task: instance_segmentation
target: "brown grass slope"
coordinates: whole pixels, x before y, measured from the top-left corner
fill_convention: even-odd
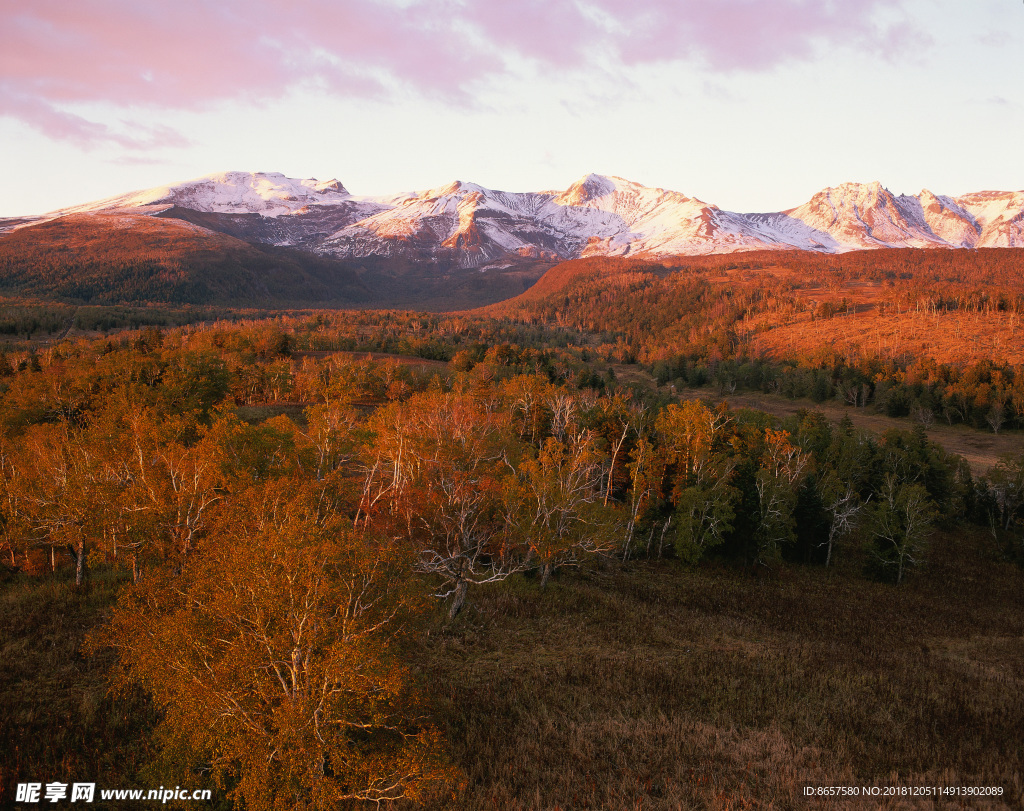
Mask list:
[[[421,657],[467,786],[454,798],[439,799],[432,809],[574,809],[1017,808],[1024,799],[1024,596],[1020,569],[992,561],[983,536],[956,534],[938,537],[929,570],[901,588],[866,582],[854,572],[785,567],[766,578],[714,567],[693,570],[643,563],[628,568],[566,573],[544,594],[530,580],[505,583],[478,597],[473,607],[425,647]],[[804,786],[851,786],[991,786],[1003,793],[992,798],[807,799]]]

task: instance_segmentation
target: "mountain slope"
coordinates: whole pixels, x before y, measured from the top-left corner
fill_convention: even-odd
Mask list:
[[[58,215],[103,211],[112,209],[175,205],[196,211],[237,214],[244,213],[257,213],[266,217],[276,217],[297,212],[313,205],[336,205],[350,202],[352,197],[339,180],[293,179],[277,173],[222,172],[180,183],[167,185],[120,195],[54,212]]]
[[[366,301],[370,295],[353,268],[336,260],[284,249],[258,246],[189,223],[137,214],[73,214],[15,231],[0,240],[0,291],[8,295],[27,295],[86,303],[163,302],[181,303],[272,304],[325,302],[352,303]]]
[[[955,200],[974,220],[980,229],[979,237],[973,247],[1024,247],[1024,191],[1012,192],[986,191],[965,195]]]

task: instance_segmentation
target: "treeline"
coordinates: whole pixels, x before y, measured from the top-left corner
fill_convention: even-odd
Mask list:
[[[949,308],[983,308],[994,306],[998,309],[1020,311],[1022,289],[1019,270],[1024,257],[1024,248],[984,248],[971,250],[888,248],[827,254],[804,251],[762,251],[738,254],[672,258],[663,263],[664,267],[714,276],[729,273],[750,280],[752,274],[785,272],[785,277],[795,286],[826,289],[872,282],[879,283],[896,298],[917,291],[945,291]]]
[[[74,317],[75,307],[57,304],[25,304],[18,302],[6,302],[0,306],[0,334],[6,336],[30,338],[39,334],[51,335],[66,330]]]
[[[1024,428],[1024,369],[1018,366],[984,360],[964,366],[941,364],[928,358],[903,364],[879,358],[867,358],[852,366],[841,360],[828,365],[813,366],[742,359],[724,361],[711,365],[681,357],[671,361],[659,361],[650,368],[659,385],[693,386],[716,385],[722,393],[753,389],[794,398],[808,398],[818,403],[833,399],[851,406],[870,407],[891,417],[911,417],[926,427],[938,420],[997,433],[1005,427]]]
[[[173,327],[219,320],[231,317],[232,313],[228,309],[205,306],[173,308],[155,306],[143,307],[108,306],[82,306],[74,309],[73,325],[77,330],[107,332],[127,329],[131,330],[149,326],[162,327]]]
[[[71,328],[86,331],[106,332],[147,326],[170,327],[224,319],[232,314],[225,308],[201,307],[171,308],[164,307],[82,306],[55,304],[33,304],[15,300],[10,300],[0,305],[0,335],[27,339],[64,333]]]
[[[895,504],[900,487],[923,486],[927,514],[976,514],[987,494],[977,491],[963,462],[931,444],[920,430],[873,438],[846,425],[836,428],[813,413],[780,427],[764,414],[710,409],[696,403],[647,402],[609,380],[559,375],[559,358],[506,343],[492,345],[475,360],[462,349],[447,370],[342,354],[319,357],[295,350],[310,337],[271,323],[166,333],[153,329],[107,341],[67,343],[27,364],[5,367],[0,418],[10,462],[8,488],[40,489],[7,502],[10,509],[38,507],[7,521],[6,548],[12,564],[34,549],[73,550],[76,564],[84,568],[90,544],[105,555],[144,563],[152,552],[125,540],[140,532],[99,526],[65,535],[75,522],[61,516],[58,535],[40,530],[57,480],[69,487],[68,448],[76,446],[89,462],[80,473],[99,476],[100,501],[112,505],[134,487],[147,482],[146,497],[153,498],[152,482],[169,472],[145,468],[163,455],[186,456],[202,446],[217,465],[210,492],[230,491],[230,482],[309,476],[323,482],[338,474],[349,488],[356,470],[366,476],[348,496],[344,512],[357,525],[382,521],[373,511],[386,502],[389,517],[405,509],[395,499],[423,469],[423,457],[412,471],[401,473],[403,458],[382,456],[391,443],[404,454],[419,442],[454,443],[474,470],[506,498],[512,479],[525,484],[520,465],[549,459],[536,475],[586,469],[585,502],[607,508],[616,555],[673,554],[692,561],[712,552],[746,564],[769,563],[785,556],[808,561],[822,559],[834,518],[827,513],[835,488],[875,510]],[[293,402],[304,410],[298,423],[283,417],[253,426],[238,418],[231,407]],[[503,548],[524,550],[519,566],[543,558],[535,542],[514,543],[506,536]],[[166,540],[157,547],[187,555],[192,543]],[[491,507],[502,528],[515,526],[506,507]],[[430,483],[411,504],[421,507],[438,488]],[[103,522],[96,505],[80,512],[83,520]],[[175,513],[175,532],[197,523]],[[125,443],[137,445],[138,455],[126,458]],[[481,471],[482,457],[494,465],[485,476]],[[44,473],[47,465],[58,465],[60,475]],[[161,512],[155,505],[127,513]],[[431,439],[411,434],[419,424]],[[88,486],[73,486],[75,495],[89,493]],[[900,485],[886,497],[891,478]],[[374,478],[387,469],[390,480]]]

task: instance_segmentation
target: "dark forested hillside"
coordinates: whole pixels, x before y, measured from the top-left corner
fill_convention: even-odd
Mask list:
[[[293,250],[255,245],[178,220],[141,216],[73,215],[11,232],[0,238],[0,292],[9,295],[23,295],[84,304],[112,304],[145,302],[274,306],[306,303],[361,304],[370,296],[352,264]]]
[[[513,297],[527,289],[552,265],[548,262],[528,259],[484,270],[450,267],[442,263],[374,257],[356,260],[342,260],[293,248],[244,241],[248,236],[241,226],[230,233],[221,232],[224,216],[193,214],[189,219],[118,213],[72,215],[0,234],[0,295],[69,303],[98,305],[147,303],[216,305],[273,308],[316,304],[329,307],[398,306],[430,310],[452,310],[483,305]]]

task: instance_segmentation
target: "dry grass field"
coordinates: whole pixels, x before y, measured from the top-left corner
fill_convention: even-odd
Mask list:
[[[844,572],[786,566],[764,577],[713,567],[692,570],[655,562],[566,572],[543,594],[532,580],[511,581],[477,594],[462,617],[428,636],[419,655],[466,784],[454,797],[438,798],[433,809],[577,809],[1018,808],[1024,797],[1024,577],[1018,568],[993,561],[983,533],[939,535],[929,568],[901,589],[865,581],[857,575],[857,553],[844,550]],[[803,796],[804,786],[1000,786],[1004,795],[992,800],[813,800]]]
[[[433,811],[514,811],[728,809],[884,809],[1021,808],[1024,792],[1024,572],[998,559],[984,531],[938,534],[927,566],[899,588],[866,580],[859,574],[862,560],[852,542],[841,549],[836,569],[785,565],[761,574],[714,564],[689,569],[669,561],[612,562],[559,572],[544,592],[533,577],[520,577],[471,592],[467,609],[452,623],[437,612],[412,653],[462,781],[426,804]],[[109,784],[137,785],[139,769],[152,759],[152,706],[138,697],[117,702],[107,692],[104,662],[80,654],[82,637],[108,610],[117,580],[101,575],[83,595],[65,572],[52,582],[12,581],[0,591],[0,668],[10,689],[0,693],[0,748],[12,766],[27,761],[58,775],[70,770]],[[991,786],[1004,793],[990,800],[879,798],[870,801],[806,798],[805,786]]]

